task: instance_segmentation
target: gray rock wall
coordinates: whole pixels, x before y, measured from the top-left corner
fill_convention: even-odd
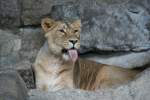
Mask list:
[[[21,5],[19,1],[20,0],[0,0],[0,26],[4,28],[6,27],[13,28],[11,27],[16,27],[20,25],[21,25],[21,19],[20,21],[21,11]]]
[[[19,75],[15,70],[9,69],[10,70],[6,69],[8,70],[4,69],[6,70],[3,69],[3,71],[0,67],[0,100],[27,100],[28,98],[27,92],[27,88],[26,88],[25,84]]]
[[[12,1],[8,0],[2,0],[0,3],[0,12],[2,12],[0,15],[1,20],[0,21],[0,26],[4,27],[27,26],[36,26],[40,25],[41,19],[45,16],[50,16],[57,20],[70,20],[80,18],[82,21],[81,44],[81,52],[86,52],[90,50],[109,51],[141,51],[150,49],[150,23],[149,4],[149,0],[127,0],[129,1],[123,0],[105,0],[107,1],[101,0],[54,0],[56,1],[50,0],[37,0],[39,1],[31,0],[16,0]]]
[[[145,50],[149,49],[150,45],[150,41],[149,39],[150,37],[149,30],[146,25],[148,25],[150,20],[150,16],[146,9],[139,6],[134,5],[131,3],[124,3],[124,2],[120,4],[105,4],[98,2],[88,0],[90,1],[86,2],[80,1],[79,4],[72,4],[71,6],[69,2],[68,4],[61,6],[54,6],[54,9],[51,14],[52,17],[59,20],[61,19],[64,20],[78,17],[81,18],[82,22],[81,43],[82,49],[85,51],[94,49],[98,50],[113,51],[138,51]]]
[[[14,31],[12,30],[0,30],[0,69],[14,69],[18,71],[26,83],[27,87],[30,88],[35,88],[34,79],[34,77],[32,67],[32,63],[33,63],[35,58],[38,51],[42,45],[44,41],[43,35],[40,28],[36,28],[32,29],[31,28],[28,28],[24,29],[19,29]]]

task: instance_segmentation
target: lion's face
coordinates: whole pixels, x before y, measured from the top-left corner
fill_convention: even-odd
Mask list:
[[[62,55],[63,58],[67,60],[70,58],[75,61],[77,58],[77,50],[79,49],[80,45],[80,38],[81,24],[80,20],[77,20],[72,23],[66,23],[58,21],[55,21],[51,19],[47,18],[46,18],[42,20],[42,27],[45,32],[45,37],[47,38],[50,51],[51,51],[55,54],[58,55]]]

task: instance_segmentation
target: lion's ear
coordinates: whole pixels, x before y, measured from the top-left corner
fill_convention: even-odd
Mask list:
[[[75,28],[79,28],[80,30],[81,26],[81,20],[75,20],[71,25],[71,27]]]
[[[43,30],[46,32],[47,32],[51,29],[55,22],[55,21],[49,18],[46,18],[42,19],[41,25]]]

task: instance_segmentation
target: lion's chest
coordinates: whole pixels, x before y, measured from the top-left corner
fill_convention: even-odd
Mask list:
[[[70,62],[63,62],[63,61],[52,56],[48,55],[45,54],[44,56],[42,55],[39,60],[38,58],[36,64],[37,66],[35,67],[36,73],[36,83],[39,88],[42,87],[43,89],[43,87],[47,89],[49,90],[47,91],[53,91],[61,89],[65,87],[72,87],[72,77],[70,77],[71,71],[68,71],[71,69],[72,65],[72,63]],[[69,70],[65,70],[67,69],[69,68]]]
[[[48,75],[49,77],[48,76],[46,82],[48,86],[48,90],[53,91],[60,89],[62,88],[60,87],[62,87],[60,83],[61,83],[61,79],[62,80],[60,76],[59,77],[57,73],[53,73],[50,75]]]
[[[51,87],[57,86],[55,85],[58,84],[61,80],[61,79],[58,73],[59,73],[60,68],[61,70],[62,65],[61,64],[56,62],[50,62],[52,61],[49,62],[47,68],[48,66],[47,70],[50,70],[50,73],[45,73],[48,75],[46,75],[48,79],[47,80],[48,85]]]
[[[62,72],[65,68],[66,70],[66,66],[65,66],[60,63],[52,62],[50,61],[47,67],[49,68],[50,71],[51,69],[51,73],[46,73],[45,77],[46,79],[45,78],[47,85],[48,83],[48,89],[52,91],[58,90],[65,87],[65,85],[69,84],[68,83],[68,81],[66,81],[71,79],[69,78],[68,77],[68,72],[70,71],[64,71],[64,72],[60,74],[60,72]]]

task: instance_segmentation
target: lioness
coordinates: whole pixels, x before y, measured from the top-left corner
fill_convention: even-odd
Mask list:
[[[78,50],[80,46],[80,38],[81,24],[80,20],[77,20],[71,23],[65,23],[61,21],[55,21],[49,18],[46,18],[42,20],[41,25],[45,33],[45,38],[46,36],[47,40],[44,45],[40,50],[37,56],[36,60],[34,64],[34,68],[36,80],[36,87],[41,90],[49,91],[53,91],[58,90],[64,88],[78,88],[88,90],[93,90],[101,88],[105,88],[124,83],[134,78],[138,71],[134,71],[114,66],[106,65],[80,59],[77,62],[78,56]]]

